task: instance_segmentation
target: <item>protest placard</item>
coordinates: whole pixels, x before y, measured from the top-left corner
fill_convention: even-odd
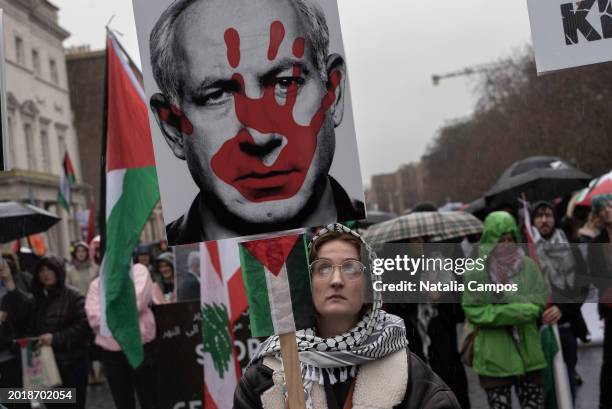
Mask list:
[[[134,7],[153,142],[168,244],[177,245],[308,227],[364,218],[364,198],[337,5],[335,1],[303,0],[298,8],[293,1],[273,2],[135,0]]]
[[[573,0],[528,0],[528,8],[537,68],[539,74],[563,69],[608,61],[612,60],[612,2],[608,0],[586,0],[574,2]]]

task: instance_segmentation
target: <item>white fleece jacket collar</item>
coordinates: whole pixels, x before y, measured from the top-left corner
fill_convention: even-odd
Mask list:
[[[403,401],[407,389],[408,379],[407,349],[403,349],[385,357],[360,366],[357,374],[355,388],[353,394],[353,409],[392,409]],[[284,375],[281,362],[276,358],[266,357],[263,363],[273,370],[273,386],[262,394],[261,399],[264,409],[285,409],[284,388]],[[313,404],[316,409],[328,409],[323,385],[315,384],[312,393]]]

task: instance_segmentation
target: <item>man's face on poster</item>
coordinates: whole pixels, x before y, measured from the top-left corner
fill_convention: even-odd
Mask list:
[[[314,52],[306,38],[305,27],[289,0],[212,0],[197,2],[184,11],[179,20],[174,44],[181,80],[180,106],[170,108],[170,112],[157,111],[166,138],[176,156],[186,160],[192,177],[201,190],[205,203],[213,197],[232,213],[248,223],[282,223],[297,215],[317,190],[324,186],[333,157],[335,146],[334,129],[342,121],[344,72],[343,60],[337,55],[328,56],[322,67],[316,67]],[[180,117],[173,128],[164,123],[164,114]]]

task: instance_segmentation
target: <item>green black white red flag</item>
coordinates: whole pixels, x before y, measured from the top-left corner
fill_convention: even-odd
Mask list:
[[[249,307],[249,311],[252,336],[258,337],[290,333],[300,329],[311,327],[314,320],[306,244],[302,234],[251,241],[240,243],[240,259]]]
[[[105,250],[100,270],[102,323],[101,330],[112,335],[121,346],[130,364],[134,367],[140,366],[144,355],[141,340],[134,286],[130,274],[132,251],[139,241],[142,230],[159,198],[159,192],[144,90],[135,75],[128,58],[110,32],[107,37],[107,72],[106,163],[104,187],[105,209],[105,223],[104,236]]]
[[[60,176],[60,182],[58,196],[58,203],[68,211],[70,211],[71,195],[71,187],[75,184],[76,180],[74,168],[67,150],[63,158],[62,167],[62,172]]]

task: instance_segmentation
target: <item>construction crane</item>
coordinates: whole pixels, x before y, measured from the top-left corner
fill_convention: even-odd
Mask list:
[[[438,86],[442,79],[446,79],[456,77],[465,76],[469,76],[486,72],[499,69],[502,67],[503,63],[497,62],[491,63],[481,64],[464,68],[460,70],[439,75],[437,74],[432,75],[432,81],[434,86]]]

